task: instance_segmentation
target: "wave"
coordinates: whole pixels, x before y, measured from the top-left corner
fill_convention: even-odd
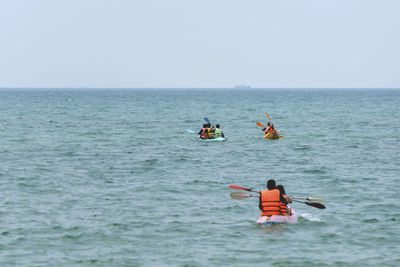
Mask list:
[[[314,216],[316,215],[312,215],[309,213],[303,213],[298,216],[306,219],[309,221],[316,222],[323,222],[321,218]]]

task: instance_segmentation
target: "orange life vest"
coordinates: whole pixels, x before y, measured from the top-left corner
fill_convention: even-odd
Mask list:
[[[277,188],[272,190],[262,190],[261,193],[261,201],[262,211],[261,216],[281,215],[281,204],[282,204],[280,200],[280,192]]]
[[[202,128],[202,130],[203,130],[201,135],[200,138],[204,139],[208,139],[208,133],[206,128]]]
[[[280,207],[282,215],[287,216],[288,214],[288,208],[286,203],[282,202],[281,201],[281,205]],[[287,198],[285,197],[287,196],[283,195],[284,198]]]

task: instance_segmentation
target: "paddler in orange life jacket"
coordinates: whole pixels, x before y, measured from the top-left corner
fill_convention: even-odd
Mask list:
[[[268,131],[269,133],[276,132],[276,129],[275,129],[273,124],[271,122],[270,127]]]
[[[276,188],[276,184],[274,180],[270,179],[272,180],[268,180],[267,185],[267,189],[269,190],[261,190],[260,195],[259,203],[259,207],[261,211],[261,216],[284,215],[284,210],[282,210],[282,204],[285,203],[285,204],[289,203],[290,199],[288,197],[287,199],[283,197],[281,199],[281,195],[280,190]]]
[[[207,124],[203,124],[203,128],[198,132],[200,133],[198,133],[200,138],[205,139],[209,138],[208,137],[207,130]]]
[[[267,127],[266,128],[262,128],[262,130],[264,133],[265,136],[268,132],[269,134],[269,131],[271,124],[269,121],[267,124]]]
[[[293,202],[291,197],[287,197],[283,185],[277,185],[276,187],[280,192],[281,205],[281,209],[282,215],[288,216],[292,215],[291,208],[286,205]]]

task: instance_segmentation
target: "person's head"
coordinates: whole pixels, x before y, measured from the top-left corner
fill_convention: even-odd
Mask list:
[[[207,124],[203,124],[203,128],[206,128],[207,126]]]
[[[268,121],[267,126],[271,126],[271,122],[269,122]]]
[[[209,123],[207,123],[207,128],[210,128],[211,126],[211,124]]]
[[[216,128],[220,128],[220,125],[218,124],[216,124]]]
[[[270,190],[274,189],[276,188],[276,184],[274,180],[272,179],[271,179],[267,181],[267,189]]]
[[[285,190],[283,186],[284,185],[277,185],[276,187],[280,192],[280,194],[285,195],[286,195]]]

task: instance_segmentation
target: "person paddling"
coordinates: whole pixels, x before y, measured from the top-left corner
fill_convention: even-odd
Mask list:
[[[210,126],[210,128],[208,128],[208,138],[210,139],[214,139],[215,135],[214,137],[215,133],[215,129],[214,126]]]
[[[271,133],[275,132],[276,134],[276,129],[274,128],[274,124],[271,123],[269,130],[270,134]]]
[[[265,136],[269,131],[271,124],[269,121],[267,124],[267,127],[263,128],[262,129],[262,130],[264,133]]]
[[[224,135],[221,129],[220,130],[220,125],[218,124],[216,124],[216,126],[214,134],[214,138],[223,138],[224,136]]]
[[[267,190],[261,190],[260,194],[259,203],[259,207],[262,212],[261,211],[261,216],[283,215],[281,210],[281,206],[283,202],[289,203],[289,199],[287,198],[286,200],[283,196],[281,200],[281,194],[279,189],[277,189],[275,181],[271,179],[267,181]]]
[[[205,139],[209,138],[208,137],[207,126],[208,125],[204,123],[203,126],[203,127],[199,132],[199,134],[200,138]]]
[[[287,206],[287,204],[292,203],[292,197],[287,197],[283,185],[277,185],[276,187],[280,192],[281,210],[282,215],[289,216],[292,214],[291,209],[291,208]]]

